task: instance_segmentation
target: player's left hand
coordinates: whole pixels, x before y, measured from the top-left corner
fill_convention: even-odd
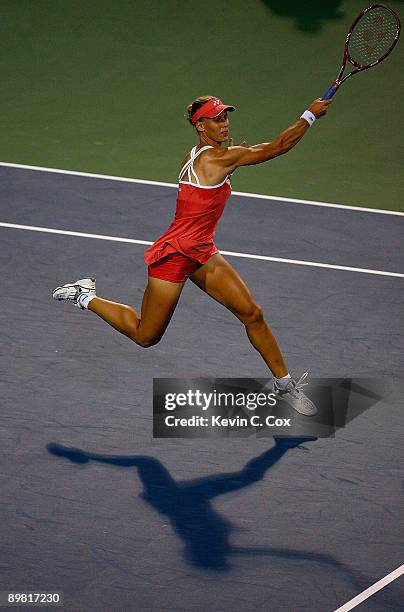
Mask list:
[[[231,138],[229,140],[229,147],[235,146],[234,145],[234,140],[235,139]],[[246,142],[247,141],[243,141],[237,146],[246,147],[248,146]]]

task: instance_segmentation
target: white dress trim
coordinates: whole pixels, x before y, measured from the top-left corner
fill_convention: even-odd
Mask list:
[[[213,189],[221,186],[227,182],[229,182],[228,175],[221,183],[216,185],[210,186],[198,185],[195,183],[194,183],[187,181],[179,181],[179,185],[180,184],[190,185],[201,189]]]
[[[211,145],[207,145],[196,151],[196,146],[193,147],[190,153],[190,158],[185,164],[182,168],[179,175],[179,184],[189,185],[203,189],[213,189],[219,187],[228,182],[228,176],[219,184],[211,186],[206,186],[200,184],[199,178],[194,170],[193,165],[196,158],[203,152],[208,149],[213,148]],[[182,180],[186,173],[188,176],[188,181]],[[196,179],[196,183],[192,181],[191,172],[195,179]]]

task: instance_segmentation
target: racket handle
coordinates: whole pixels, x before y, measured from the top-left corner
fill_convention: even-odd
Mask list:
[[[339,84],[334,82],[324,95],[322,97],[323,100],[331,99],[336,92],[339,86]]]

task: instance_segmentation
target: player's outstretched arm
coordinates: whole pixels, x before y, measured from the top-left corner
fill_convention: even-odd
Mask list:
[[[223,154],[220,161],[226,168],[226,172],[232,172],[239,166],[259,164],[286,153],[292,149],[301,139],[307,131],[309,127],[309,122],[301,118],[298,121],[283,131],[271,142],[259,144],[247,147],[243,146],[230,146]],[[317,118],[324,116],[332,100],[328,100],[317,99],[309,106],[308,110]]]

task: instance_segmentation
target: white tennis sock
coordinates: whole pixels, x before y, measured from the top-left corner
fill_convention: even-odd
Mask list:
[[[88,305],[91,300],[97,296],[93,294],[83,293],[79,298],[79,302],[81,306],[87,309],[88,309]]]
[[[285,389],[291,379],[291,375],[289,373],[283,377],[279,378],[276,378],[276,383],[279,389]]]

